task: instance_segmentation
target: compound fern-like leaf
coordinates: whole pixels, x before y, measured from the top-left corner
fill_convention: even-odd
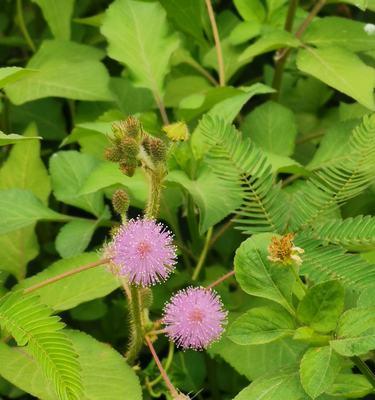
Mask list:
[[[82,385],[80,373],[80,368],[77,356],[70,341],[62,330],[64,325],[57,316],[51,316],[51,310],[40,302],[37,296],[24,295],[21,291],[16,292],[12,292],[0,299],[0,327],[13,336],[19,346],[27,346],[26,348],[41,366],[47,378],[51,380],[60,400],[80,400],[82,397]]]
[[[249,234],[272,231],[282,233],[285,228],[287,206],[284,195],[279,185],[275,184],[274,176],[271,170],[271,165],[266,156],[249,138],[245,138],[231,125],[220,118],[205,115],[200,122],[200,132],[204,135],[208,149],[205,161],[223,183],[232,185],[232,191],[237,191],[239,196],[243,197],[243,204],[238,213],[237,223],[240,229]]]

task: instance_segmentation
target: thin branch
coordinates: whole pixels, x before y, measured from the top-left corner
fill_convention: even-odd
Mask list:
[[[206,287],[206,289],[211,289],[216,286],[220,284],[224,281],[229,278],[235,274],[235,272],[236,271],[232,270],[231,271],[221,277]]]
[[[23,293],[30,293],[35,291],[48,285],[58,281],[86,270],[102,265],[107,263],[111,260],[109,258],[105,258],[79,267],[75,269],[68,271],[46,280],[38,283],[25,289]]]
[[[159,358],[151,341],[149,337],[146,334],[145,339],[145,340],[148,346],[157,366],[164,381],[173,398],[178,398],[179,394],[177,390],[172,383],[169,378],[167,373],[164,368]]]
[[[160,94],[154,93],[154,98],[157,105],[159,109],[162,120],[164,125],[168,125],[169,123],[169,121],[167,113],[163,101],[159,95]]]
[[[169,343],[169,347],[167,359],[165,363],[165,367],[164,368],[166,373],[168,371],[172,363],[174,354],[174,349],[175,347],[173,342],[171,340]],[[158,383],[163,379],[162,375],[160,375],[152,381],[148,382],[151,387],[156,385]]]
[[[193,281],[197,280],[197,279],[206,259],[210,245],[211,238],[213,230],[212,226],[211,228],[208,229],[206,236],[205,242],[197,264],[195,268],[193,273],[192,278]]]
[[[225,73],[223,56],[221,44],[218,30],[212,5],[211,0],[205,0],[210,21],[211,25],[216,48],[217,58],[219,73],[219,82],[220,86],[225,86]]]
[[[32,51],[35,52],[36,48],[34,43],[27,29],[27,27],[24,18],[23,11],[22,0],[17,0],[16,7],[17,5],[17,15],[20,29],[27,43]]]
[[[210,242],[210,247],[212,247],[217,240],[234,224],[234,220],[235,216],[234,217],[220,227],[217,231],[212,237],[211,241]]]

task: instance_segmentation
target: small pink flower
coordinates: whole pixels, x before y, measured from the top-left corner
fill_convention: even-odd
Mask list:
[[[168,337],[184,349],[191,348],[199,350],[206,348],[214,341],[219,339],[224,329],[226,322],[227,313],[224,309],[220,299],[216,292],[211,289],[199,288],[191,287],[180,291],[171,298],[170,302],[165,306],[163,320]]]
[[[110,247],[112,255],[112,260],[119,270],[120,275],[127,276],[130,282],[142,286],[149,286],[166,279],[174,269],[176,262],[176,249],[173,243],[173,235],[164,225],[153,220],[139,218],[134,220],[130,220],[127,224],[121,227],[115,236]]]

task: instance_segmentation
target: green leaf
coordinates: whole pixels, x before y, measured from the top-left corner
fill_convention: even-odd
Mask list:
[[[297,58],[297,65],[300,70],[306,73],[310,74],[343,93],[353,98],[363,105],[372,110],[375,110],[373,91],[375,83],[375,76],[374,69],[368,66],[356,55],[343,48],[337,47],[325,47],[318,49],[307,48],[299,50]]]
[[[206,42],[204,35],[202,23],[203,17],[203,12],[205,12],[204,3],[199,0],[161,0],[160,2],[167,12],[168,16],[180,30],[195,38],[200,44],[204,45]]]
[[[276,307],[265,306],[263,307],[253,308],[242,315],[231,324],[228,334],[228,338],[239,345],[252,345],[268,343],[293,334],[295,329],[294,319],[284,309]]]
[[[315,19],[309,26],[303,36],[303,42],[319,47],[336,46],[345,48],[350,51],[355,52],[363,52],[375,49],[375,43],[374,39],[371,35],[367,34],[364,28],[365,24],[348,18],[330,17],[324,17],[326,18]]]
[[[261,1],[257,0],[250,0],[252,1],[244,0],[234,0],[235,6],[242,18],[246,21],[253,21],[262,22],[265,18],[266,14],[265,9]]]
[[[0,301],[0,326],[11,334],[15,339],[19,346],[25,346],[27,343],[27,350],[35,359],[45,375],[52,382],[60,400],[80,400],[82,391],[82,382],[80,373],[80,369],[76,354],[70,341],[62,331],[64,325],[57,316],[52,318],[50,309],[40,302],[39,298],[35,296],[23,295],[22,292],[12,292],[5,296]]]
[[[80,365],[82,370],[83,392],[79,400],[125,400],[142,400],[142,393],[140,383],[133,369],[127,365],[123,357],[107,344],[99,342],[85,333],[77,331],[64,331],[79,356]],[[0,374],[9,381],[41,400],[60,400],[48,381],[44,377],[40,368],[30,356],[23,350],[0,343]],[[22,370],[22,374],[18,373]]]
[[[327,281],[314,286],[308,290],[306,294],[298,306],[297,312],[297,316],[301,321],[315,330],[324,333],[328,333],[336,328],[337,321],[344,308],[344,297],[345,293],[343,288],[338,281]]]
[[[327,390],[327,394],[337,397],[342,396],[345,398],[361,398],[373,392],[373,388],[371,384],[366,377],[360,374],[345,373],[337,375],[335,380],[331,387]]]
[[[258,55],[272,51],[282,48],[292,47],[292,48],[300,46],[300,41],[292,34],[284,30],[269,29],[265,31],[263,36],[262,36],[253,44],[252,44],[243,51],[239,58],[239,62],[248,62]]]
[[[294,153],[295,140],[297,133],[297,126],[293,112],[287,108],[279,104],[272,101],[267,101],[247,115],[242,125],[242,132],[247,135],[260,147],[267,151],[281,155],[289,156]]]
[[[251,385],[242,390],[233,400],[307,400],[307,397],[301,386],[297,372],[293,369],[287,369],[276,375],[270,374],[267,376],[259,378],[250,384]]]
[[[330,346],[323,347],[314,347],[309,349],[302,358],[300,368],[300,376],[302,385],[307,394],[314,399],[329,389],[333,383],[341,368],[341,361],[338,355],[334,353]]]
[[[215,174],[206,168],[198,175],[197,179],[192,180],[182,171],[171,171],[165,179],[169,182],[177,183],[187,190],[192,196],[200,211],[199,229],[202,234],[209,228],[219,222],[241,205],[241,197],[235,192],[233,192],[231,185],[225,186],[221,184]],[[218,189],[220,186],[220,195],[218,199]]]
[[[170,374],[172,381],[181,391],[192,392],[198,392],[204,384],[206,373],[206,368],[204,355],[201,353],[189,350],[184,352],[179,352],[174,356]]]
[[[13,103],[18,105],[33,100],[51,96],[56,97],[61,97],[78,100],[92,100],[112,101],[112,95],[108,89],[109,79],[109,75],[105,68],[100,62],[103,55],[101,51],[85,45],[66,41],[56,40],[48,40],[43,42],[41,46],[27,64],[27,68],[36,69],[35,73],[22,79],[22,80],[6,86],[5,90],[10,99]]]
[[[50,209],[46,206],[30,191],[18,189],[12,189],[8,190],[0,190],[0,235],[6,233],[29,226],[40,220],[63,221],[69,220],[70,217],[56,212]]]
[[[59,0],[31,0],[38,4],[41,9],[46,20],[54,36],[58,39],[70,40],[70,28],[71,18],[73,13],[73,9],[75,0],[65,0],[63,3]]]
[[[236,279],[244,291],[251,295],[268,299],[280,304],[290,313],[294,315],[294,309],[292,303],[292,289],[294,281],[294,277],[289,268],[282,267],[278,264],[272,263],[267,260],[267,247],[271,240],[272,234],[259,234],[244,241],[237,250],[234,261],[235,273]]]
[[[334,350],[338,353],[345,356],[351,356],[364,354],[375,348],[375,307],[362,308],[356,308],[346,311],[340,318],[336,332],[336,339],[330,341],[330,343]]]
[[[119,285],[117,280],[108,269],[107,265],[95,267],[55,282],[37,290],[36,292],[40,297],[41,301],[49,306],[56,311],[60,311],[73,308],[82,303],[98,298],[103,297],[115,290]],[[59,260],[41,272],[21,282],[17,287],[24,289],[34,285],[52,277],[98,260],[97,254],[93,253],[86,253],[67,259]]]
[[[164,79],[169,71],[170,57],[178,46],[179,41],[176,35],[169,35],[166,17],[166,13],[160,4],[156,2],[145,3],[132,0],[115,0],[107,10],[101,30],[109,43],[108,52],[109,56],[125,64],[129,69],[135,81],[138,85],[149,89],[157,96],[161,97],[164,87]]]
[[[97,227],[96,221],[84,220],[79,220],[75,221],[72,221],[63,226],[60,230],[56,238],[56,249],[62,258],[67,258],[75,256],[80,254],[86,249],[89,244],[94,233]]]
[[[0,147],[3,146],[5,146],[11,144],[17,143],[20,141],[27,141],[31,140],[42,139],[41,137],[25,137],[21,135],[15,134],[6,134],[0,131]]]
[[[261,30],[261,24],[257,23],[253,21],[245,21],[239,23],[232,31],[229,36],[229,40],[232,45],[238,45],[243,43],[256,37],[260,34]]]
[[[50,159],[50,172],[52,180],[53,193],[57,199],[68,204],[81,208],[97,216],[103,212],[104,207],[103,196],[100,192],[84,195],[80,194],[81,189],[92,172],[99,164],[99,160],[89,155],[74,151],[62,151],[54,154]]]
[[[8,84],[12,83],[36,72],[30,69],[26,69],[19,67],[4,67],[0,68],[0,88],[2,88]]]

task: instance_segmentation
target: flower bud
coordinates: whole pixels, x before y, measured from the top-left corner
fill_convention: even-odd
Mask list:
[[[139,151],[139,146],[136,140],[130,137],[123,137],[119,146],[119,147],[123,155],[127,158],[135,158],[137,155]]]
[[[130,177],[131,177],[134,175],[137,165],[137,160],[135,159],[128,159],[128,160],[121,162],[120,161],[119,167],[121,171],[121,172]]]
[[[118,162],[121,160],[122,156],[122,154],[119,148],[117,147],[109,147],[105,149],[104,154],[104,158],[109,161],[114,162]]]
[[[127,193],[123,190],[119,189],[119,190],[115,191],[112,197],[112,204],[114,209],[118,214],[123,215],[126,213],[129,207],[130,203],[129,197]]]
[[[152,160],[156,162],[165,161],[166,157],[166,153],[167,149],[166,145],[162,139],[156,138],[148,137],[144,139],[143,144],[146,151],[150,156]]]

